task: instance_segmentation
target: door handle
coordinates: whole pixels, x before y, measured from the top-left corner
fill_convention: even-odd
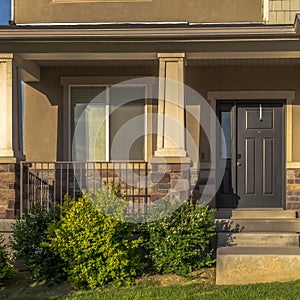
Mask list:
[[[237,166],[241,166],[242,165],[241,162],[237,162]]]

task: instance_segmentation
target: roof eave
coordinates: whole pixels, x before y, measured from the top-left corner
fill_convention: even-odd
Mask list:
[[[240,23],[236,24],[177,24],[158,24],[154,25],[149,23],[141,24],[109,24],[77,26],[64,25],[54,26],[4,26],[0,27],[0,40],[25,40],[59,40],[78,39],[82,40],[107,39],[139,40],[168,39],[184,40],[193,39],[262,39],[287,38],[298,38],[300,35],[300,14],[296,14],[294,25],[272,25]]]

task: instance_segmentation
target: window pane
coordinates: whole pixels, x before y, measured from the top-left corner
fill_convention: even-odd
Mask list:
[[[113,87],[110,92],[110,150],[111,148],[110,157],[113,160],[144,160],[144,150],[145,128],[144,119],[145,91],[145,87],[134,87]],[[115,146],[112,150],[113,141],[117,135],[119,144],[125,145],[129,143],[131,144],[129,148],[127,147],[115,149]],[[126,130],[126,122],[132,122],[133,126],[130,131]]]
[[[105,98],[104,87],[72,87],[71,92],[72,120],[72,134],[74,134],[77,125],[76,136],[74,135],[72,159],[79,161],[105,161],[106,157],[106,124],[105,119],[106,113]]]
[[[224,159],[231,158],[231,112],[229,111],[222,111],[221,114],[221,126],[223,130],[224,138],[226,139],[222,139],[221,148],[221,158],[226,158]]]
[[[106,106],[100,104],[98,105],[90,105],[86,112],[86,124],[87,146],[87,161],[106,161],[106,124],[105,120],[106,116]]]

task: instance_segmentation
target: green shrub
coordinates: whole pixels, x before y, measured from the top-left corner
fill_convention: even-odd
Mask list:
[[[69,280],[73,287],[81,289],[94,289],[112,283],[118,286],[123,285],[130,285],[132,281],[137,275],[142,266],[137,249],[142,241],[141,237],[133,239],[132,236],[137,226],[124,222],[124,214],[126,206],[126,201],[120,201],[115,192],[105,188],[96,192],[97,195],[85,194],[78,200],[67,199],[62,208],[61,220],[52,223],[49,229],[48,234],[50,242],[49,247],[55,251],[65,261],[66,265],[65,269],[68,275]]]
[[[0,235],[0,284],[4,283],[4,281],[10,278],[14,275],[15,271],[9,259],[7,251],[7,246],[4,242],[3,237],[4,236]]]
[[[168,216],[153,222],[144,225],[144,234],[147,236],[145,244],[148,253],[147,256],[151,261],[156,272],[164,274],[171,273],[175,273],[180,275],[184,275],[205,266],[211,266],[214,262],[212,255],[213,250],[209,247],[211,240],[215,236],[214,211],[207,207],[203,208],[198,204],[192,205],[185,203]],[[153,206],[158,216],[162,210],[161,205],[157,204]],[[175,207],[178,207],[175,202]]]
[[[14,250],[16,250],[17,258],[21,259],[28,268],[32,280],[38,282],[44,281],[48,284],[58,283],[65,279],[66,275],[63,270],[63,262],[58,255],[53,252],[50,248],[44,245],[48,240],[46,231],[49,225],[53,220],[58,218],[58,212],[53,210],[48,212],[45,208],[38,206],[34,206],[31,214],[25,214],[23,218],[16,221],[13,234],[14,240],[12,245]]]

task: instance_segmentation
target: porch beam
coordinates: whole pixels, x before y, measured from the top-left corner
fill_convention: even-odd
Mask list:
[[[137,53],[131,52],[129,53],[20,53],[19,56],[24,60],[55,60],[59,61],[74,60],[135,60],[133,61],[140,60],[156,60],[158,55],[154,52],[149,52]]]
[[[241,51],[239,52],[188,52],[186,56],[187,60],[197,60],[216,59],[214,60],[221,59],[295,59],[300,58],[300,51],[262,51],[256,52],[258,51],[245,52]]]
[[[152,52],[135,53],[130,53],[24,53],[18,54],[18,63],[22,66],[23,70],[32,76],[32,80],[40,80],[40,67],[36,64],[32,62],[32,60],[57,61],[71,61],[78,60],[93,61],[97,60],[108,61],[125,61],[149,60],[153,61],[156,60],[156,53]],[[216,52],[186,52],[186,61],[197,60],[203,60],[246,59],[300,59],[300,51],[235,51],[237,52],[220,51]]]
[[[40,68],[37,64],[29,60],[26,60],[22,59],[22,57],[18,55],[14,55],[14,58],[18,65],[20,66],[21,70],[21,80],[25,82],[31,82],[40,81],[41,77],[41,73]]]

